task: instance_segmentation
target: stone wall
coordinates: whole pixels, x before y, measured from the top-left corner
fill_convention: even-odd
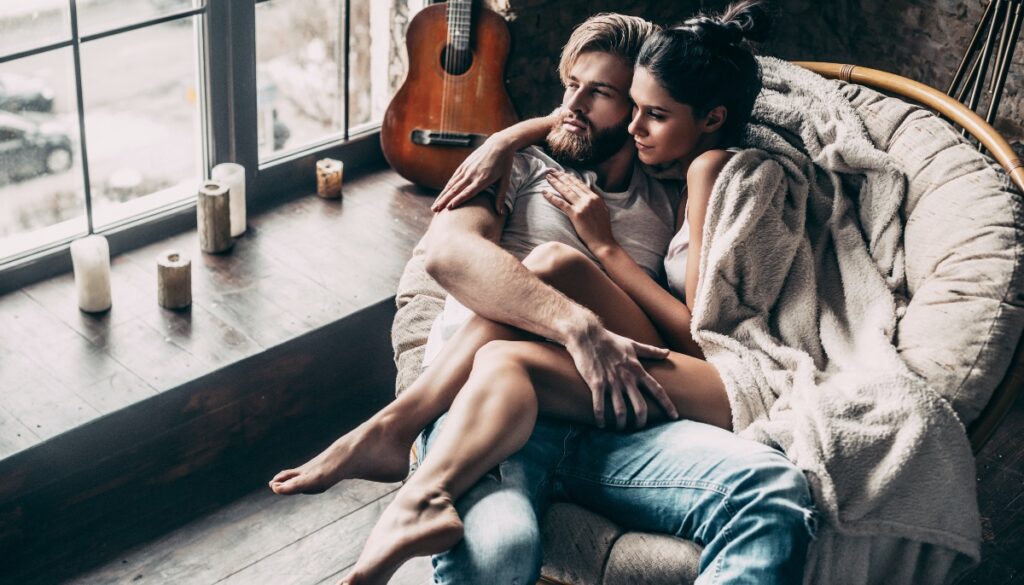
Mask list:
[[[989,0],[776,0],[781,13],[773,37],[760,52],[788,59],[847,62],[897,73],[946,91],[973,32]],[[719,11],[729,2],[718,0],[677,0],[673,2],[638,0],[489,0],[488,5],[508,17],[515,44],[508,65],[509,90],[521,116],[531,116],[548,112],[560,100],[561,90],[556,71],[558,55],[573,26],[595,12],[614,11],[643,16],[661,24],[672,24],[700,11]],[[1018,46],[995,124],[1020,152],[1024,151],[1024,46]]]

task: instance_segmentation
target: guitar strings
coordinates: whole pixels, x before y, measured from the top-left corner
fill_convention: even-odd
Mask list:
[[[451,63],[452,29],[452,21],[453,13],[451,0],[446,6],[446,44],[443,49],[442,60],[442,74],[444,78],[442,86],[440,131],[443,136],[446,130],[449,79],[448,70]]]
[[[454,131],[455,104],[450,102],[462,103],[465,91],[464,83],[457,83],[451,71],[462,72],[470,63],[471,53],[469,49],[470,33],[468,29],[471,21],[471,15],[472,5],[471,0],[449,0],[446,7],[447,32],[446,39],[447,43],[444,49],[442,72],[444,76],[442,87],[442,102],[440,128],[442,137],[446,137],[450,131]],[[464,31],[465,43],[460,35],[459,31]]]

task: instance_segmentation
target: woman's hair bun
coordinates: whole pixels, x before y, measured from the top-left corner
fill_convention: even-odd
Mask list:
[[[762,41],[766,39],[770,31],[773,18],[765,0],[742,0],[732,4],[719,16],[696,16],[685,21],[681,27],[692,31],[704,42],[713,48],[738,45],[745,39],[756,41]]]

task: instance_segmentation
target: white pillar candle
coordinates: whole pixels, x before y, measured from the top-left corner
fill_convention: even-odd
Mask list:
[[[337,198],[341,196],[342,192],[343,175],[344,165],[342,161],[326,158],[317,161],[316,165],[317,187],[317,193],[320,197],[327,198]]]
[[[87,312],[102,312],[108,310],[111,306],[111,291],[109,246],[105,237],[97,235],[91,235],[72,242],[70,247],[72,259],[75,284],[77,289],[78,303],[81,310]]]
[[[212,170],[210,178],[228,186],[230,194],[230,209],[231,237],[237,237],[246,231],[246,185],[245,168],[241,165],[234,163],[223,163],[216,165]]]
[[[191,291],[191,261],[187,256],[175,250],[168,250],[157,256],[157,277],[158,304],[164,308],[177,309],[189,306],[192,302]]]

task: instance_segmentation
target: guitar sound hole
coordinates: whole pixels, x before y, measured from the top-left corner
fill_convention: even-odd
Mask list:
[[[454,48],[450,45],[446,45],[441,55],[441,66],[449,75],[462,75],[471,67],[473,59],[473,53],[469,50],[459,50]]]

